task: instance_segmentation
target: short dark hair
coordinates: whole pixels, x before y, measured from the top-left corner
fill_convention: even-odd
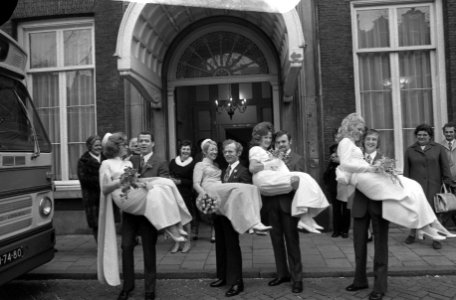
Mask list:
[[[434,136],[434,132],[432,128],[433,127],[428,124],[424,124],[424,123],[417,126],[414,132],[415,136],[417,135],[419,131],[424,131],[428,133],[432,140]]]
[[[179,150],[180,153],[180,149],[185,146],[190,146],[190,149],[193,150],[193,145],[191,141],[189,140],[184,140],[180,143]]]
[[[442,128],[443,133],[445,130],[445,128],[447,128],[451,127],[456,130],[456,124],[452,122],[447,122],[449,123],[446,123]]]
[[[291,135],[288,131],[284,130],[281,130],[277,131],[274,135],[274,140],[284,135],[286,135],[289,141],[291,141]]]
[[[89,136],[86,141],[86,146],[89,151],[92,149],[93,145],[95,142],[95,141],[99,140],[101,143],[101,137],[97,135],[91,135],[93,136]]]
[[[138,135],[138,139],[139,137],[139,135],[150,135],[152,143],[153,141],[154,143],[154,136],[152,132],[148,131],[141,131]]]
[[[362,146],[364,146],[364,142],[366,137],[369,135],[377,135],[378,138],[377,143],[377,148],[380,148],[380,142],[381,144],[380,137],[380,132],[374,129],[367,129],[365,132],[365,133],[362,140],[363,141]]]
[[[114,158],[118,156],[120,152],[120,147],[127,144],[127,139],[126,135],[122,132],[119,132],[112,134],[108,139],[106,143],[103,148],[103,154],[104,154],[106,158]]]
[[[240,143],[236,141],[231,139],[228,139],[224,141],[222,146],[222,150],[224,150],[226,146],[234,143],[236,148],[236,152],[238,153],[242,153],[243,149],[243,147]]]

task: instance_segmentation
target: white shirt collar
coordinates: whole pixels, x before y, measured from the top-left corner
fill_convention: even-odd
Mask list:
[[[371,158],[372,159],[374,159],[377,154],[377,151],[373,151],[375,152],[369,153],[371,154],[365,153],[365,157],[366,159],[369,155]]]
[[[99,162],[101,161],[101,155],[95,156],[97,155],[95,155],[91,152],[89,152],[90,155]]]
[[[153,154],[153,152],[150,152],[150,153],[143,156],[143,159],[146,164],[148,160],[149,160]]]
[[[237,161],[231,164],[230,167],[231,167],[230,172],[230,176],[231,174],[236,167],[238,166],[239,162],[239,160],[237,160]]]

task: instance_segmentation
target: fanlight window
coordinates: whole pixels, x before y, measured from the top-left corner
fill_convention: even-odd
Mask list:
[[[267,74],[269,72],[266,59],[260,48],[249,39],[242,35],[230,32],[214,32],[205,35],[194,41],[184,52],[178,64],[176,77],[179,79],[186,78],[202,77],[225,76],[247,75],[258,74]]]

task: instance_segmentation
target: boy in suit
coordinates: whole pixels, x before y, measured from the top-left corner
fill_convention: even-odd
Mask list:
[[[368,288],[368,281],[366,271],[368,232],[370,222],[372,221],[374,240],[374,285],[373,290],[369,295],[369,300],[381,300],[386,292],[387,287],[388,249],[388,239],[389,221],[382,218],[382,201],[375,201],[368,198],[356,189],[353,201],[351,212],[353,219],[353,236],[355,256],[355,274],[353,283],[346,288],[347,291],[355,291]],[[371,129],[366,132],[363,142],[366,162],[373,164],[383,156],[378,152],[379,142],[379,132],[373,129]]]
[[[209,285],[212,287],[219,287],[227,284],[231,287],[225,294],[228,298],[237,295],[243,291],[244,287],[242,275],[242,256],[239,241],[239,235],[234,229],[229,219],[222,215],[215,215],[214,220],[216,251],[216,261],[217,279]],[[248,169],[239,163],[239,158],[242,153],[243,149],[242,145],[234,140],[225,140],[222,147],[224,157],[229,166],[222,172],[222,182],[239,183],[251,184],[252,178]]]

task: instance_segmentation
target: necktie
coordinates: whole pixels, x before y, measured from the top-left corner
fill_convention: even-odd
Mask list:
[[[139,173],[141,173],[145,164],[144,158],[141,154],[140,158],[139,167]]]
[[[226,170],[224,178],[224,182],[227,182],[229,180],[231,169],[231,165],[229,165]]]
[[[372,164],[372,158],[370,154],[368,154],[366,159],[369,164]]]
[[[448,142],[448,146],[450,151],[452,150],[452,142],[450,142],[452,141]]]

